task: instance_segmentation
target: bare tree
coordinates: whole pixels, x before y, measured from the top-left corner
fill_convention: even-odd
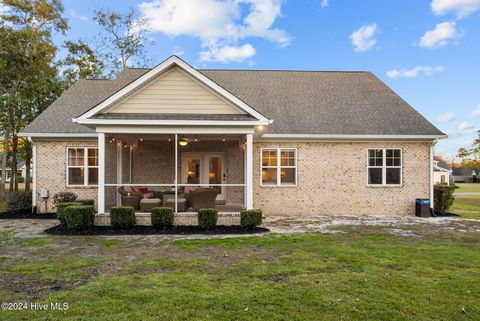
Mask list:
[[[145,19],[138,18],[133,8],[128,13],[124,14],[112,11],[100,9],[93,12],[95,13],[94,19],[102,28],[104,32],[100,40],[102,44],[104,58],[111,75],[117,74],[127,67],[132,65],[145,66],[147,62],[145,46],[145,34],[149,32],[148,24]]]

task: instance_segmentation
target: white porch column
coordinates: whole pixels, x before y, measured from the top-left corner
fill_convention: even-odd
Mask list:
[[[175,167],[174,165],[175,173],[174,183],[175,195],[175,205],[174,210],[175,214],[178,213],[178,202],[177,204],[178,198],[178,135],[176,132],[174,141],[175,147]]]
[[[119,184],[123,183],[123,146],[120,142],[116,142],[116,153],[117,153],[116,157],[117,177],[116,181],[118,185]],[[121,196],[119,193],[115,193],[117,194],[116,200],[117,206],[121,206]]]
[[[245,202],[246,209],[253,209],[253,134],[246,134],[245,162]]]
[[[105,133],[98,133],[98,197],[97,201],[98,207],[97,209],[98,213],[105,213]]]

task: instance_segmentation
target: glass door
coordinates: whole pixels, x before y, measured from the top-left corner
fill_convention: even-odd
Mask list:
[[[220,154],[204,154],[204,160],[206,177],[204,177],[204,182],[210,184],[226,184],[226,177],[224,169],[224,155]],[[226,196],[226,188],[223,186],[214,186],[218,191],[219,193],[216,200],[225,200]]]

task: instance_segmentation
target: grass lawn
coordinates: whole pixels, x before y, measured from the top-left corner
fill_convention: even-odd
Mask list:
[[[343,233],[280,236],[276,235],[238,239],[188,240],[176,241],[148,241],[144,239],[108,240],[98,237],[49,237],[19,241],[7,233],[0,237],[0,295],[5,302],[31,301],[68,303],[69,309],[65,311],[1,311],[0,320],[270,320],[480,320],[480,235],[476,233],[437,232],[427,229],[427,234],[414,237],[405,237],[393,234],[387,228],[373,227],[343,227]]]
[[[468,183],[470,184],[460,183],[456,183],[457,188],[454,190],[457,192],[480,192],[480,183],[474,184]]]
[[[455,199],[454,203],[450,209],[450,212],[460,215],[465,218],[478,219],[480,220],[480,195],[471,194],[469,195],[455,195]]]

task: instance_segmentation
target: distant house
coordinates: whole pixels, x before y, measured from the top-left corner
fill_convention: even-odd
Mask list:
[[[440,183],[449,185],[451,180],[453,180],[452,173],[452,171],[450,167],[446,161],[440,156],[434,156],[433,163],[433,174],[434,184],[436,184]]]
[[[454,182],[472,182],[480,180],[480,168],[456,168],[452,170],[452,173]]]
[[[17,164],[17,176],[25,178],[26,176],[26,162],[24,161],[19,161]],[[11,167],[6,166],[6,182],[10,182],[10,180],[12,176],[12,171]],[[3,160],[3,154],[0,154],[0,164],[2,164]],[[0,165],[0,179],[2,176],[2,169]]]

